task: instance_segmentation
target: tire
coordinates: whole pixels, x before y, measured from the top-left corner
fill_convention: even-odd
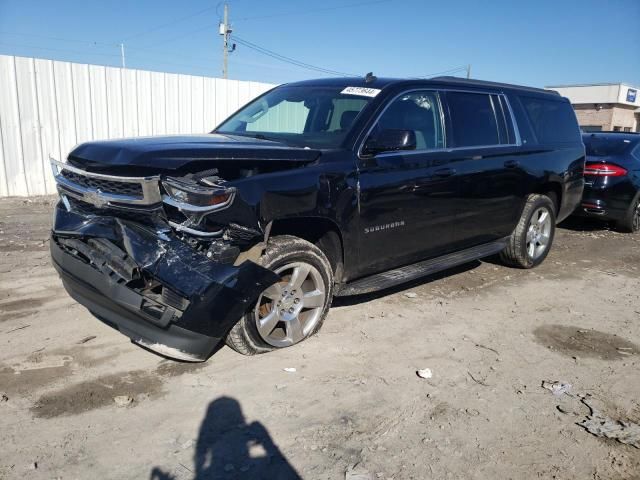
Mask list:
[[[638,195],[631,204],[627,213],[624,219],[617,222],[616,226],[622,231],[628,233],[636,233],[640,231],[640,195]]]
[[[253,305],[231,329],[226,338],[227,345],[239,353],[246,355],[254,355],[297,344],[313,335],[320,329],[331,304],[333,293],[333,272],[329,261],[323,252],[313,244],[294,236],[284,235],[271,238],[264,253],[259,260],[259,264],[282,275],[282,281],[265,290]],[[304,281],[300,284],[300,279],[304,275]]]
[[[552,245],[555,233],[556,223],[555,206],[552,200],[547,196],[538,194],[532,194],[528,198],[517,226],[511,235],[507,246],[500,254],[501,259],[506,265],[526,269],[535,267],[544,261]]]

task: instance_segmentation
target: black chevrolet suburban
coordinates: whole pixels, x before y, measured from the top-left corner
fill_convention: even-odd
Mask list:
[[[51,257],[68,293],[100,319],[147,349],[172,358],[199,362],[209,357],[221,340],[242,354],[254,354],[294,345],[318,331],[336,295],[355,295],[380,290],[483,257],[498,254],[507,265],[532,268],[544,261],[553,241],[556,223],[569,215],[581,201],[585,151],[571,103],[554,92],[525,87],[448,77],[425,80],[382,79],[369,75],[365,78],[322,79],[282,85],[255,99],[208,134],[88,142],[75,147],[65,162],[51,160],[61,200],[56,207],[51,240]]]

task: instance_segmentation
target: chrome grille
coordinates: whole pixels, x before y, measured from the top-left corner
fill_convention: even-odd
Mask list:
[[[145,206],[159,204],[162,200],[159,185],[159,176],[145,177],[129,177],[109,175],[89,172],[68,164],[60,162],[54,159],[50,159],[54,176],[60,193],[77,199],[99,208],[124,205]]]
[[[99,208],[89,203],[70,197],[68,203],[71,210],[76,212],[85,216],[110,216],[144,224],[153,224],[157,216],[157,210],[148,210],[117,208]]]
[[[71,182],[86,188],[90,188],[101,191],[101,192],[133,196],[141,198],[143,194],[141,185],[137,183],[128,183],[91,177],[83,175],[67,170],[61,170],[63,171],[59,174]]]

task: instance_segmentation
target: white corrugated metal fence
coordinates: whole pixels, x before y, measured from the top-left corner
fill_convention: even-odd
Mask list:
[[[65,158],[74,145],[89,140],[178,133],[203,133],[211,130],[228,115],[253,98],[274,86],[270,84],[82,64],[41,59],[0,55],[0,196],[23,196],[55,193],[55,187],[48,162],[49,155],[58,159]]]

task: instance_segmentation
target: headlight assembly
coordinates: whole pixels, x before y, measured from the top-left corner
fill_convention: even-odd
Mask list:
[[[162,185],[166,193],[163,197],[164,202],[184,212],[199,212],[204,213],[221,209],[227,206],[232,202],[235,195],[235,189],[213,184],[210,186],[202,184],[205,179],[200,180],[201,183],[189,182],[171,177],[167,177],[162,181]]]

